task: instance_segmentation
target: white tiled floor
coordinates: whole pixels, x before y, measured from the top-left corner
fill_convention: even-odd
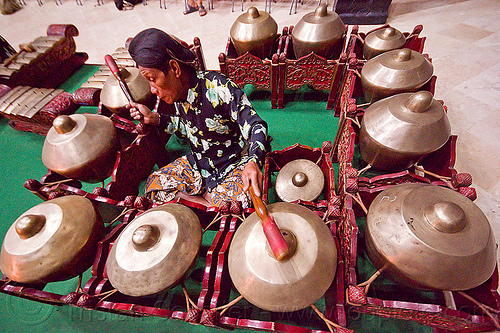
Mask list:
[[[496,239],[500,241],[500,22],[500,0],[393,0],[390,9],[388,23],[402,31],[411,31],[415,25],[422,24],[424,29],[421,35],[427,37],[424,51],[432,57],[437,79],[436,98],[444,100],[449,109],[448,113],[454,134],[458,134],[458,152],[456,167],[457,171],[471,173],[478,196],[476,203],[487,216],[496,234]],[[0,34],[15,47],[20,43],[29,42],[39,35],[46,35],[47,26],[54,23],[71,23],[78,27],[80,34],[76,39],[77,51],[86,52],[90,55],[89,63],[103,63],[104,55],[123,45],[127,38],[148,27],[158,27],[189,42],[196,36],[200,37],[209,70],[218,68],[217,54],[224,51],[231,25],[241,13],[241,2],[235,1],[235,12],[231,12],[231,2],[227,0],[214,0],[214,8],[204,18],[195,13],[183,16],[184,0],[167,0],[167,9],[159,9],[159,0],[150,0],[147,6],[138,5],[132,10],[118,12],[112,0],[104,0],[104,5],[96,6],[96,0],[83,0],[83,6],[77,6],[74,0],[62,0],[63,4],[57,6],[53,0],[45,0],[41,7],[35,0],[27,0],[27,5],[13,15],[0,15]],[[289,15],[290,1],[279,0],[272,4],[272,16],[278,22],[279,28],[296,24],[304,14],[314,10],[318,1],[306,0],[298,8],[298,15]],[[265,0],[244,3],[245,10],[252,5],[263,11]],[[369,31],[372,26],[361,26],[362,31]]]

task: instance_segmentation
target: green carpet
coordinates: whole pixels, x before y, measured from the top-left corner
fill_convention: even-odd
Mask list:
[[[0,293],[0,328],[2,332],[149,332],[216,332],[220,330],[199,325],[194,325],[178,320],[155,317],[133,317],[67,306],[53,306]],[[284,109],[274,110],[270,108],[269,96],[267,92],[255,91],[250,85],[244,89],[260,116],[269,123],[269,134],[273,137],[272,150],[280,150],[296,143],[320,148],[324,141],[333,141],[337,130],[338,119],[334,117],[332,110],[326,110],[326,94],[314,92],[305,88],[298,92],[286,94],[286,104]],[[0,227],[0,238],[2,242],[6,232],[15,220],[28,209],[43,201],[23,187],[24,182],[31,178],[39,180],[47,171],[41,160],[41,154],[44,137],[36,134],[13,130],[8,124],[6,118],[0,118],[0,152],[1,156],[0,207],[1,214]],[[394,321],[353,313],[349,318],[349,326],[360,332],[431,332],[428,328],[402,321]],[[84,82],[96,70],[95,66],[86,65],[61,87],[67,91],[72,92]],[[44,290],[64,295],[75,290],[77,283],[77,278],[66,281],[48,284]],[[77,113],[98,112],[96,107],[81,107]],[[173,142],[168,145],[173,149],[184,149],[178,142]],[[90,278],[90,271],[84,274],[84,283]],[[95,186],[86,184],[83,189],[90,190]],[[251,332],[237,329],[231,332]],[[204,238],[204,244],[211,241]]]

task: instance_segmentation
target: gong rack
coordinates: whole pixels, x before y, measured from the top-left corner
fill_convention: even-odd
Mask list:
[[[285,103],[285,90],[291,90],[296,91],[300,89],[305,85],[310,85],[316,90],[321,90],[328,91],[327,105],[325,109],[332,109],[336,98],[336,94],[340,84],[342,75],[345,69],[347,57],[343,50],[349,49],[350,45],[354,42],[351,36],[344,33],[341,39],[333,51],[331,59],[327,59],[312,52],[307,55],[297,59],[293,50],[293,41],[292,34],[294,26],[283,28],[283,34],[286,38],[283,49],[279,57],[278,104],[278,108],[283,108]]]
[[[40,88],[25,86],[17,86],[13,88],[0,84],[0,114],[9,120],[9,125],[17,130],[31,132],[45,136],[52,125],[53,120],[60,115],[68,115],[73,114],[81,105],[97,105],[99,98],[99,93],[97,90],[88,88],[79,88],[73,93],[68,93],[61,89],[47,88]]]
[[[226,304],[238,294],[232,286],[227,265],[229,244],[243,217],[254,212],[252,208],[244,209],[235,202],[218,208],[206,206],[183,199],[174,201],[189,207],[197,214],[203,227],[211,231],[204,237],[201,251],[194,268],[185,282],[189,296],[195,300],[197,308],[186,309],[184,296],[180,286],[152,296],[132,297],[117,292],[107,297],[101,296],[109,294],[113,288],[106,275],[105,267],[108,255],[115,241],[123,229],[136,217],[150,208],[155,207],[146,197],[129,195],[120,201],[110,198],[108,192],[102,188],[96,188],[91,194],[80,189],[77,181],[50,186],[46,186],[34,180],[28,180],[24,186],[44,199],[73,194],[84,196],[94,202],[104,221],[108,223],[106,236],[99,242],[96,256],[92,269],[92,276],[85,284],[82,290],[65,295],[60,295],[43,291],[44,285],[30,285],[4,280],[0,291],[38,301],[57,305],[68,304],[79,307],[135,316],[156,316],[186,321],[191,323],[230,328],[243,328],[259,330],[272,330],[280,332],[326,332],[322,321],[311,309],[287,313],[274,313],[262,310],[243,300],[238,307],[229,308],[226,315],[219,316],[215,308]],[[316,212],[317,216],[340,217],[329,208],[330,202],[336,197],[334,190],[334,171],[329,158],[331,143],[325,142],[322,148],[311,148],[307,146],[297,145],[273,153],[266,160],[265,173],[276,171],[278,165],[300,158],[306,158],[318,163],[326,179],[323,199],[316,202],[297,202]],[[346,326],[343,262],[339,257],[335,279],[323,298],[326,317],[342,326]],[[336,234],[336,223],[330,223],[329,227],[339,252],[339,243]],[[62,176],[55,174],[47,174],[42,182],[53,182]],[[264,189],[269,189],[270,183],[265,180]],[[338,200],[335,200],[336,208],[335,212],[339,211]],[[302,327],[305,321],[312,328]],[[219,223],[211,224],[219,216]]]
[[[441,292],[437,292],[432,297],[415,291],[402,290],[393,284],[388,292],[387,288],[388,280],[379,281],[380,285],[373,285],[371,292],[367,295],[362,287],[358,287],[358,283],[367,280],[367,276],[359,276],[357,272],[360,264],[370,267],[372,273],[376,270],[367,259],[367,254],[362,240],[364,223],[366,215],[359,205],[357,197],[357,193],[367,208],[376,195],[386,188],[403,183],[429,183],[438,186],[446,186],[440,181],[432,181],[431,179],[413,174],[407,171],[386,175],[380,179],[371,179],[372,188],[363,187],[361,183],[365,180],[357,176],[357,169],[352,166],[355,137],[356,135],[350,120],[347,119],[340,142],[342,152],[347,152],[339,155],[339,178],[337,183],[342,200],[341,217],[338,226],[338,236],[340,240],[341,255],[344,259],[345,269],[344,281],[346,286],[347,302],[353,311],[387,318],[409,320],[433,328],[439,332],[482,332],[496,329],[491,321],[474,303],[453,291],[453,295],[457,310],[447,307]],[[493,276],[486,282],[480,286],[466,292],[480,302],[498,310],[500,306],[500,297],[497,292],[498,284],[498,273],[495,269]],[[472,187],[459,187],[461,193],[473,191]],[[448,162],[453,163],[455,156],[449,156]],[[456,172],[450,163],[449,168],[450,173]],[[449,149],[448,154],[453,155],[455,149]],[[453,140],[446,145],[451,145],[457,141]]]
[[[419,162],[420,168],[412,167],[404,171],[393,173],[380,173],[362,170],[364,163],[361,159],[357,145],[360,121],[365,108],[360,80],[354,71],[361,68],[363,63],[360,40],[357,39],[349,51],[348,67],[344,73],[335,112],[339,119],[339,126],[333,148],[332,160],[340,166],[337,186],[341,201],[341,215],[338,225],[341,253],[345,266],[344,282],[346,287],[346,302],[353,311],[387,318],[409,320],[432,328],[437,332],[481,332],[495,329],[493,321],[481,310],[477,304],[458,292],[453,292],[452,297],[457,307],[450,306],[441,292],[436,292],[432,296],[412,290],[402,290],[393,283],[389,291],[390,280],[376,281],[368,294],[359,282],[365,281],[369,277],[357,275],[361,267],[370,267],[373,274],[376,270],[369,261],[362,241],[366,209],[379,192],[398,184],[407,183],[421,183],[452,188],[472,200],[477,197],[469,174],[460,173],[454,168],[457,136],[452,135],[445,145]],[[467,295],[495,310],[500,308],[500,297],[497,292],[498,284],[498,272],[496,269],[491,278],[480,286],[467,291]],[[414,38],[408,47],[422,53],[425,38],[418,37],[422,26],[416,26],[413,32]],[[436,76],[423,89],[434,92]]]
[[[271,49],[271,58],[262,59],[248,52],[242,55],[238,56],[234,45],[229,36],[225,51],[220,53],[218,57],[220,69],[220,72],[224,74],[238,85],[242,90],[246,84],[253,84],[257,90],[267,90],[271,92],[271,108],[277,108],[278,86],[278,59],[284,43],[284,33],[277,37]]]
[[[217,208],[209,207],[178,198],[175,202],[188,206],[200,217],[203,228],[207,227],[208,222],[219,214],[223,213],[219,226],[210,228],[213,238],[209,235],[204,236],[202,246],[193,271],[185,281],[185,285],[189,295],[196,304],[196,308],[187,309],[185,305],[185,299],[180,286],[175,287],[166,292],[159,295],[138,298],[116,293],[96,305],[97,295],[104,294],[110,291],[112,287],[105,273],[104,266],[113,243],[126,225],[128,220],[132,219],[133,215],[128,216],[99,243],[98,254],[92,270],[92,278],[83,286],[84,294],[89,295],[90,301],[86,297],[74,306],[81,306],[93,309],[137,316],[150,315],[185,321],[195,324],[202,324],[208,326],[231,328],[242,328],[258,330],[273,330],[279,332],[327,332],[317,328],[308,328],[300,326],[303,314],[279,314],[261,310],[245,301],[241,301],[241,305],[234,308],[229,308],[226,315],[220,316],[214,308],[228,303],[231,299],[235,299],[235,291],[232,287],[227,266],[228,252],[230,242],[241,221],[234,208],[224,213]],[[335,298],[339,295],[343,295],[343,286],[338,283],[342,280],[335,280],[332,287],[325,293],[326,312],[328,316],[333,316],[332,320],[345,319],[343,304]],[[314,318],[315,314],[309,312],[309,325],[322,327],[320,318]],[[238,213],[251,214],[254,209],[247,209]],[[344,318],[336,318],[340,313]],[[341,305],[340,309],[335,307]]]
[[[271,108],[283,108],[285,103],[284,98],[286,89],[291,90],[298,90],[305,85],[311,85],[314,89],[328,91],[327,109],[332,109],[346,63],[346,58],[342,50],[352,43],[352,39],[344,34],[338,47],[333,53],[334,59],[326,59],[313,53],[296,59],[293,51],[292,34],[293,26],[287,27],[285,26],[273,46],[271,59],[261,59],[249,53],[238,56],[230,37],[228,41],[225,52],[219,54],[220,71],[234,81],[241,89],[247,84],[253,84],[257,90],[271,90]]]
[[[280,201],[273,186],[278,172],[287,164],[298,159],[306,159],[318,165],[323,173],[325,181],[325,185],[322,192],[322,196],[312,202],[301,200],[296,201],[300,204],[311,207],[318,211],[324,210],[328,219],[334,219],[339,217],[339,198],[335,193],[335,184],[334,169],[329,156],[332,146],[331,142],[325,141],[321,148],[312,148],[298,143],[292,146],[279,151],[273,151],[266,156],[264,166],[263,199],[265,203]]]
[[[390,185],[396,184],[396,179],[403,179],[409,177],[420,182],[427,182],[439,185],[446,186],[449,181],[464,194],[475,201],[475,192],[473,188],[469,188],[472,182],[470,175],[458,173],[454,168],[457,136],[452,134],[447,143],[437,151],[424,158],[418,163],[428,173],[424,175],[414,166],[406,170],[395,173],[390,173],[371,171],[366,172],[367,176],[359,177],[358,185],[362,192],[375,194],[371,199],[383,189],[384,182]],[[341,90],[339,101],[339,127],[333,147],[332,159],[335,163],[342,159],[341,155],[347,154],[350,158],[351,167],[353,166],[359,171],[367,165],[359,156],[359,149],[356,142],[359,135],[359,128],[365,108],[360,79],[350,67],[346,72],[344,83]],[[339,145],[341,141],[346,139],[349,127],[357,145]],[[436,79],[434,75],[430,82],[422,88],[434,94]],[[447,108],[443,101],[439,101],[446,111]],[[405,181],[397,180],[401,183]]]
[[[21,49],[14,60],[7,66],[0,64],[0,83],[13,87],[20,85],[43,88],[56,88],[64,82],[78,69],[83,65],[88,58],[87,53],[76,52],[76,45],[74,37],[79,35],[79,31],[74,25],[68,24],[51,24],[47,29],[47,36],[42,36],[35,39],[26,46],[31,52]]]

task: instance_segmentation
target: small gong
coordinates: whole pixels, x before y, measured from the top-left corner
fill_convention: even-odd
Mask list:
[[[323,190],[324,186],[324,176],[320,167],[312,161],[305,159],[296,159],[286,164],[279,172],[276,179],[276,192],[280,199],[286,202],[292,202],[298,200],[313,201],[319,197]]]

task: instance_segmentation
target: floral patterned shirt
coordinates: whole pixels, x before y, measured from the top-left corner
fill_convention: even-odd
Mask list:
[[[237,85],[222,74],[214,71],[198,72],[191,83],[191,87],[188,91],[186,101],[175,103],[175,114],[171,115],[161,114],[161,101],[158,107],[160,115],[160,127],[170,134],[176,134],[188,138],[191,150],[187,157],[191,165],[200,172],[206,189],[210,190],[225,179],[228,173],[237,167],[250,161],[254,161],[262,168],[265,155],[270,149],[270,139],[267,134],[267,123],[260,118],[244,93]]]

